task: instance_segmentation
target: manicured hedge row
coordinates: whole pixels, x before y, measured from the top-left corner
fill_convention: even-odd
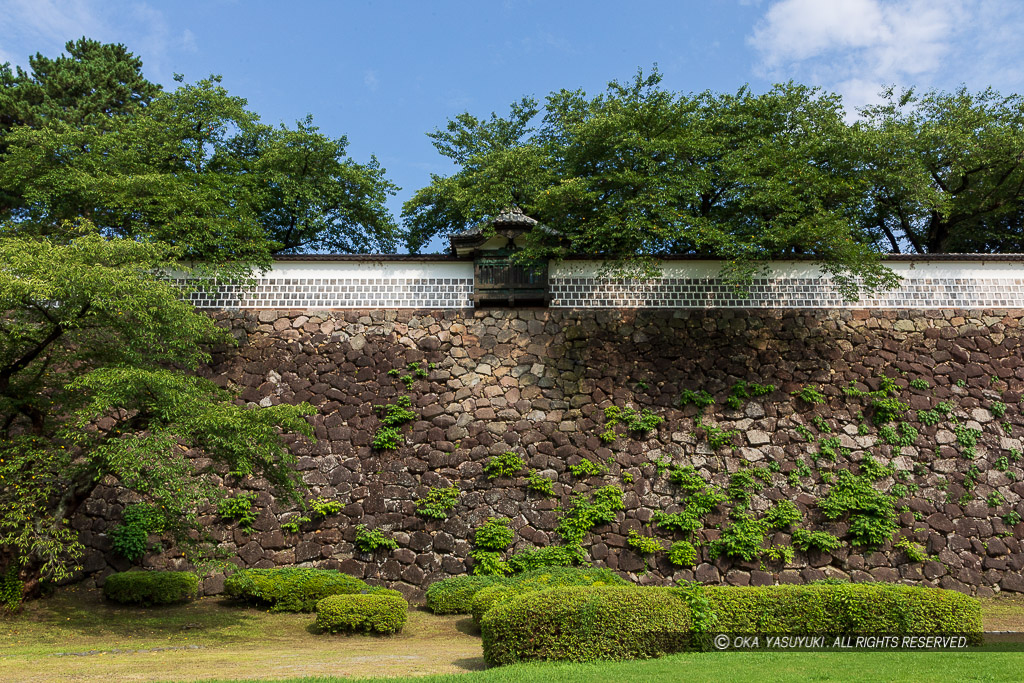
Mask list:
[[[435,614],[467,614],[471,613],[472,600],[476,593],[484,588],[501,584],[501,577],[480,575],[465,575],[442,580],[431,584],[426,591],[426,607]]]
[[[692,586],[683,588],[625,587],[561,587],[509,596],[502,587],[479,592],[479,609],[491,602],[480,620],[485,658],[490,665],[536,660],[588,661],[598,659],[631,659],[652,657],[692,647],[706,647],[708,642],[699,631],[741,634],[778,633],[886,634],[966,634],[972,644],[981,644],[982,634],[980,602],[958,592],[930,588],[877,583],[859,584],[754,587]]]
[[[389,634],[399,632],[407,621],[407,601],[396,591],[384,589],[365,594],[334,595],[320,600],[316,606],[316,627],[322,632],[336,633],[341,632],[351,633],[355,632]]]
[[[271,612],[313,612],[318,602],[328,596],[369,592],[370,587],[360,579],[335,570],[326,570],[302,568],[281,568],[277,569],[246,569],[238,571],[225,579],[225,593],[240,600],[269,606]]]
[[[485,588],[476,593],[471,603],[471,612],[475,623],[479,625],[484,614],[493,606],[522,594],[562,586],[607,586],[628,585],[627,581],[609,569],[589,569],[549,567],[506,577],[501,584]]]
[[[590,587],[560,587],[526,593],[493,606],[481,619],[484,658],[489,665],[498,665],[526,661],[589,661],[601,659],[640,659],[654,657],[687,649],[691,624],[689,610],[685,602],[663,588],[628,586]]]
[[[473,614],[473,600],[477,593],[485,588],[496,586],[515,587],[531,587],[536,590],[554,586],[575,585],[583,586],[596,585],[620,585],[628,583],[611,570],[603,569],[568,567],[547,567],[506,576],[460,576],[442,580],[429,586],[426,592],[426,607],[436,614]]]
[[[970,634],[979,644],[982,631],[980,602],[957,591],[883,583],[859,583],[831,585],[797,585],[754,587],[711,586],[700,588],[717,620],[710,628],[715,631],[737,633],[789,633]],[[668,589],[676,592],[688,589]]]
[[[196,596],[198,589],[198,577],[190,572],[160,571],[131,571],[113,574],[107,577],[103,587],[104,596],[108,599],[124,604],[159,605],[185,602]]]

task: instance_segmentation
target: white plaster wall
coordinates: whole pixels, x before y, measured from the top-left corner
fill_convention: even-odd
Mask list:
[[[925,261],[890,261],[885,264],[898,275],[908,279],[936,278],[997,279],[1019,278],[1024,277],[1024,262],[989,261],[980,260],[972,261],[951,261],[947,262]],[[675,278],[716,278],[720,276],[724,261],[671,261],[662,265],[662,277]],[[549,276],[553,278],[599,278],[606,267],[601,261],[574,261],[561,261],[549,267]],[[830,277],[816,264],[801,261],[775,261],[770,264],[766,277],[780,278],[809,278]]]
[[[277,261],[271,270],[256,276],[260,278],[403,278],[409,279],[432,278],[472,278],[474,274],[473,262],[411,262],[383,260],[379,261]]]

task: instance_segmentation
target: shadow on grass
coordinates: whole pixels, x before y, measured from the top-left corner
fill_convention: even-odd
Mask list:
[[[169,636],[185,633],[192,633],[215,637],[219,640],[250,637],[250,631],[262,621],[262,613],[225,600],[201,599],[182,604],[146,607],[125,605],[105,600],[98,592],[67,590],[28,604],[16,618],[24,626],[42,631],[59,631],[67,635],[100,636],[123,639]]]
[[[458,620],[455,624],[456,629],[463,634],[474,636],[480,636],[480,629],[473,620],[472,617],[467,617]]]
[[[488,668],[482,656],[480,657],[472,657],[455,659],[452,663],[454,666],[465,671],[481,671]]]

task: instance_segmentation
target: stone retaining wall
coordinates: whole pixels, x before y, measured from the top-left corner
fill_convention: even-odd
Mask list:
[[[798,583],[827,577],[924,583],[985,595],[1001,590],[1024,591],[1024,524],[1008,525],[1024,511],[1024,461],[1017,461],[1024,425],[1019,401],[1024,384],[1020,311],[523,310],[468,311],[219,311],[212,315],[238,335],[240,348],[219,354],[203,374],[239,392],[240,400],[264,405],[308,401],[316,406],[316,443],[293,444],[311,496],[342,502],[342,514],[306,523],[297,535],[280,528],[296,511],[281,509],[256,480],[226,481],[233,489],[258,491],[259,518],[251,535],[209,514],[203,521],[240,566],[268,567],[297,564],[333,567],[396,587],[415,598],[434,580],[469,571],[472,530],[491,516],[511,518],[517,548],[555,544],[560,505],[609,483],[623,487],[625,507],[613,523],[597,526],[584,542],[592,561],[653,584],[682,579],[735,584]],[[707,480],[727,487],[730,474],[744,467],[771,467],[770,482],[752,498],[751,511],[759,515],[778,499],[795,501],[807,526],[847,537],[847,522],[826,520],[817,506],[839,469],[852,469],[868,454],[897,471],[875,484],[883,490],[901,484],[900,534],[911,538],[930,558],[916,562],[890,541],[871,553],[847,543],[834,552],[796,552],[791,562],[712,558],[708,546],[730,522],[728,503],[706,519],[697,567],[677,570],[662,553],[645,559],[627,547],[630,530],[657,536],[666,546],[678,537],[647,526],[656,511],[678,511],[682,493],[668,480],[667,465],[691,465]],[[89,548],[84,570],[94,581],[128,564],[111,553],[106,530],[118,520],[126,499],[114,486],[103,486],[74,522]],[[865,390],[878,388],[881,372],[897,379],[917,440],[903,448],[882,443],[863,401],[841,392],[852,381]],[[374,408],[408,392],[419,418],[401,428],[407,442],[396,451],[374,451],[370,441],[379,424]],[[482,469],[489,458],[510,449],[522,455],[528,467],[555,481],[555,499],[527,491],[525,476],[487,480]],[[621,435],[611,444],[601,443],[605,406],[648,408],[665,421],[648,435]],[[710,391],[718,400],[702,420],[737,432],[731,448],[712,449],[695,423],[696,407],[677,404],[683,389]],[[459,486],[459,503],[446,520],[426,520],[416,514],[415,501],[433,486]],[[389,531],[401,547],[372,557],[353,548],[356,524]],[[738,411],[722,405],[737,380],[776,384],[776,391],[744,402]],[[611,465],[607,475],[578,479],[567,469],[584,458]],[[953,412],[930,427],[913,416],[948,401]],[[814,407],[790,394],[808,385],[819,387],[828,401]],[[409,362],[431,369],[408,390],[392,368],[408,375]],[[838,460],[813,457],[824,438],[840,439]],[[957,439],[956,428],[982,431],[973,456]],[[146,556],[146,566],[178,566],[183,561],[171,552]],[[784,529],[765,542],[788,547],[790,534]],[[214,576],[203,583],[207,592],[217,592],[223,580]],[[909,387],[914,378],[929,383],[926,389]]]

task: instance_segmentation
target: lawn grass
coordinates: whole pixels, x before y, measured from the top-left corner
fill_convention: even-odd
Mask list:
[[[895,682],[919,683],[923,681],[996,682],[1021,681],[1024,675],[1024,653],[826,653],[711,652],[673,655],[655,660],[582,664],[551,663],[507,666],[476,673],[424,677],[413,679],[388,679],[421,683],[590,683],[647,683],[653,681],[672,681],[729,683],[790,681]],[[291,679],[291,683],[358,683],[379,679],[346,679],[334,677]]]
[[[186,605],[145,609],[107,603],[98,592],[71,588],[40,601],[28,603],[21,614],[0,617],[0,680],[11,683],[62,680],[89,681],[226,680],[272,679],[311,682],[367,680],[371,677],[417,677],[416,682],[498,683],[509,682],[708,680],[731,681],[817,680],[822,681],[1012,681],[1024,679],[1024,654],[1018,652],[920,653],[893,652],[811,653],[733,652],[686,653],[650,661],[578,665],[562,664],[522,665],[484,670],[480,642],[468,616],[436,616],[414,608],[402,634],[391,637],[317,635],[312,629],[313,614],[271,614],[262,610],[240,607],[219,598],[205,598]],[[1003,596],[982,601],[985,629],[1024,631],[1024,596]]]

